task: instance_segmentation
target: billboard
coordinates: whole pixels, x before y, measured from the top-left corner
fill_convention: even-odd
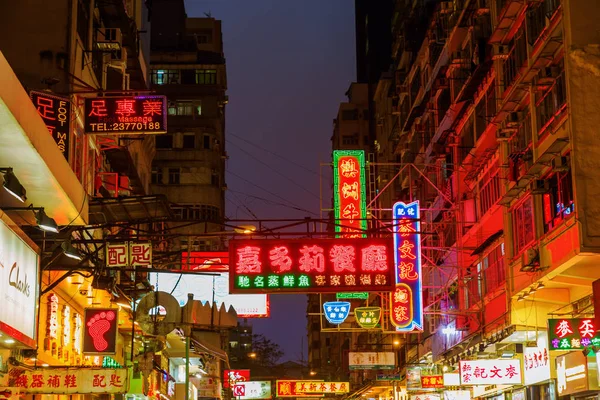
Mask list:
[[[247,381],[245,382],[239,382],[235,383],[232,389],[232,393],[235,398],[239,400],[250,400],[267,399],[271,399],[271,381]]]
[[[161,290],[172,294],[182,306],[186,304],[188,300],[188,294],[194,294],[194,299],[212,304],[214,295],[216,305],[224,304],[227,308],[232,305],[240,318],[256,318],[267,317],[270,315],[268,294],[229,294],[229,273],[225,272],[221,272],[216,276],[187,274],[161,273],[150,273],[150,282]]]
[[[90,308],[85,309],[84,326],[83,354],[101,355],[104,354],[108,355],[116,353],[116,348],[118,321],[118,309]]]
[[[224,371],[223,388],[230,388],[235,384],[241,382],[245,382],[250,380],[250,369],[237,370],[233,370],[227,369]]]
[[[55,368],[51,367],[32,370],[10,367],[9,372],[9,385],[21,393],[32,394],[60,394],[64,395],[75,394],[109,394],[126,393],[128,389],[127,377],[128,369],[83,368],[79,367],[71,368]]]
[[[86,133],[97,134],[131,134],[154,133],[165,133],[167,129],[167,105],[166,96],[147,96],[109,97],[85,98],[84,129]]]
[[[548,319],[548,333],[550,350],[573,350],[582,349],[589,346],[600,346],[600,336],[595,325],[595,320],[592,318],[564,318],[560,319]]]
[[[349,370],[366,369],[395,369],[395,352],[349,352]]]
[[[230,293],[313,293],[355,291],[390,291],[393,286],[393,272],[391,241],[384,239],[359,239],[355,238],[319,239],[230,240],[229,244],[231,265]]]
[[[363,237],[367,236],[363,232],[367,229],[366,212],[365,155],[364,150],[336,150],[333,152],[334,204],[335,219],[338,225],[335,228],[337,233],[344,234],[343,237]]]
[[[520,359],[482,359],[480,360],[461,360],[459,366],[461,385],[483,385],[506,384],[523,384],[523,379],[521,372]]]
[[[390,295],[390,315],[391,323],[396,327],[396,331],[404,332],[423,331],[423,311],[422,288],[421,259],[420,224],[419,220],[420,216],[419,201],[408,204],[398,202],[394,204],[393,209],[394,224],[393,228],[395,275],[395,286]]]
[[[63,156],[68,160],[69,156],[70,135],[71,103],[67,98],[59,97],[46,92],[30,91],[30,97],[40,116],[44,122],[50,134],[56,143]]]

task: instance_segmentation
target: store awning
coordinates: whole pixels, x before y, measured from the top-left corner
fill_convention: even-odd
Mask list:
[[[90,203],[89,214],[90,224],[95,225],[113,224],[124,222],[137,222],[141,223],[150,222],[155,222],[172,218],[172,214],[166,196],[162,195],[153,195],[149,196],[139,196],[108,198],[94,198]]]
[[[27,199],[25,206],[31,204],[36,207],[44,207],[46,213],[56,221],[58,225],[83,225],[87,223],[88,215],[88,203],[85,190],[54,141],[42,119],[3,54],[0,51],[0,73],[2,77],[2,85],[0,85],[0,168],[12,167],[15,175],[26,190]],[[4,190],[0,190],[0,200],[5,207],[23,207],[24,205]]]

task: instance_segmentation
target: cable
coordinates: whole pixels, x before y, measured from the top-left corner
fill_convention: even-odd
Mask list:
[[[242,194],[247,196],[258,200],[261,200],[270,204],[276,205],[296,210],[298,211],[307,212],[316,216],[319,215],[315,213],[305,209],[299,208],[282,203],[273,201],[265,198],[248,194],[246,194],[242,192],[236,191],[229,189],[229,192]]]
[[[310,213],[310,214],[317,215],[317,214],[311,211],[307,210],[280,196],[257,184],[230,171],[228,171],[228,173],[264,191],[271,195],[272,195],[288,203],[292,206],[296,208],[297,210]]]
[[[230,140],[226,140],[226,142],[231,144],[236,147],[241,151],[268,168],[280,176],[293,183],[303,190],[310,194],[319,200],[319,196],[315,193],[302,186],[298,185],[298,183],[292,179],[280,172],[275,169],[266,163],[256,157],[239,146],[234,143],[229,141]]]

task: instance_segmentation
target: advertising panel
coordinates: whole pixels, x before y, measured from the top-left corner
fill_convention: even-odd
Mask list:
[[[441,400],[441,394],[433,393],[426,393],[422,394],[418,394],[412,395],[410,396],[410,400]]]
[[[89,308],[85,309],[84,326],[83,354],[100,355],[104,354],[108,355],[116,353],[116,344],[118,325],[118,309],[104,308]]]
[[[268,317],[270,313],[268,295],[262,294],[229,294],[229,273],[223,272],[216,276],[200,275],[188,274],[182,275],[170,273],[153,273],[149,274],[151,283],[157,285],[161,290],[172,294],[177,300],[181,306],[185,305],[188,300],[188,294],[194,294],[194,300],[198,300],[212,304],[214,298],[216,305],[224,304],[227,309],[232,305],[240,318],[255,318]]]
[[[229,252],[206,252],[195,251],[191,252],[181,252],[181,270],[194,271],[217,272],[229,272]]]
[[[228,388],[232,387],[235,383],[250,381],[250,370],[246,369],[241,370],[224,370],[223,388]]]
[[[84,129],[86,133],[97,134],[120,134],[165,133],[167,129],[167,103],[166,96],[154,96],[147,96],[109,97],[89,98],[85,99]]]
[[[71,104],[67,98],[59,97],[46,92],[30,91],[30,97],[39,114],[64,157],[68,160],[69,156],[70,136]]]
[[[349,393],[349,382],[326,382],[304,381],[297,381],[295,384],[297,393],[308,394],[326,394]]]
[[[557,389],[559,396],[563,396],[585,391],[588,391],[588,377],[587,358],[581,351],[577,351],[556,357],[557,385]]]
[[[35,347],[38,286],[38,257],[35,251],[30,247],[2,221],[0,221],[0,277],[1,281],[0,288],[0,298],[3,305],[0,309],[0,328],[28,346]]]
[[[275,385],[276,387],[276,397],[288,398],[295,397],[324,397],[324,394],[305,394],[307,393],[297,391],[301,386],[296,387],[298,382],[321,383],[322,381],[315,380],[311,381],[284,380],[283,380],[277,380]]]
[[[525,385],[530,385],[549,380],[551,376],[550,363],[548,351],[546,348],[534,347],[525,347],[523,355]]]
[[[126,393],[128,389],[127,380],[128,369],[66,368],[55,368],[50,367],[41,369],[29,370],[14,368],[10,368],[8,386],[15,388],[22,393],[31,394],[88,394],[92,393],[105,394],[109,394]]]
[[[595,325],[595,320],[592,318],[565,318],[561,319],[548,319],[548,331],[550,350],[569,350],[582,349],[589,346],[600,346],[600,336]]]
[[[447,390],[443,392],[443,400],[471,400],[471,392],[467,390]]]
[[[461,385],[482,385],[505,384],[522,384],[523,381],[521,371],[520,360],[516,359],[483,359],[481,360],[460,360],[460,370]]]
[[[423,331],[423,311],[422,288],[421,259],[420,224],[419,220],[420,216],[419,201],[408,204],[397,202],[393,207],[394,225],[393,229],[395,272],[395,286],[390,296],[390,319],[398,332]]]
[[[421,376],[421,387],[425,389],[432,389],[443,388],[444,386],[444,380],[443,375],[429,375],[425,376]]]
[[[349,352],[349,366],[350,370],[363,369],[395,369],[395,352]]]
[[[230,272],[232,279],[230,283],[230,293],[315,293],[349,291],[389,291],[393,286],[393,267],[391,241],[379,238],[367,239],[346,238],[328,239],[308,239],[244,240],[230,240],[229,244],[231,265]]]
[[[367,229],[366,212],[366,195],[365,172],[365,154],[363,150],[334,150],[333,155],[334,199],[334,210],[336,223],[336,233],[345,234],[341,237],[365,237],[364,231]]]
[[[246,400],[271,399],[271,381],[247,381],[245,382],[239,382],[235,383],[232,389],[232,393],[235,398],[239,400]]]

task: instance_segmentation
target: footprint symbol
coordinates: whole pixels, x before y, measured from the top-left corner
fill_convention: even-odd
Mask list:
[[[102,351],[106,350],[108,346],[108,342],[104,338],[104,334],[109,330],[111,325],[110,321],[115,320],[115,314],[112,310],[107,312],[101,312],[97,314],[87,322],[87,326],[90,327],[88,331],[93,340],[94,346],[97,351]]]

